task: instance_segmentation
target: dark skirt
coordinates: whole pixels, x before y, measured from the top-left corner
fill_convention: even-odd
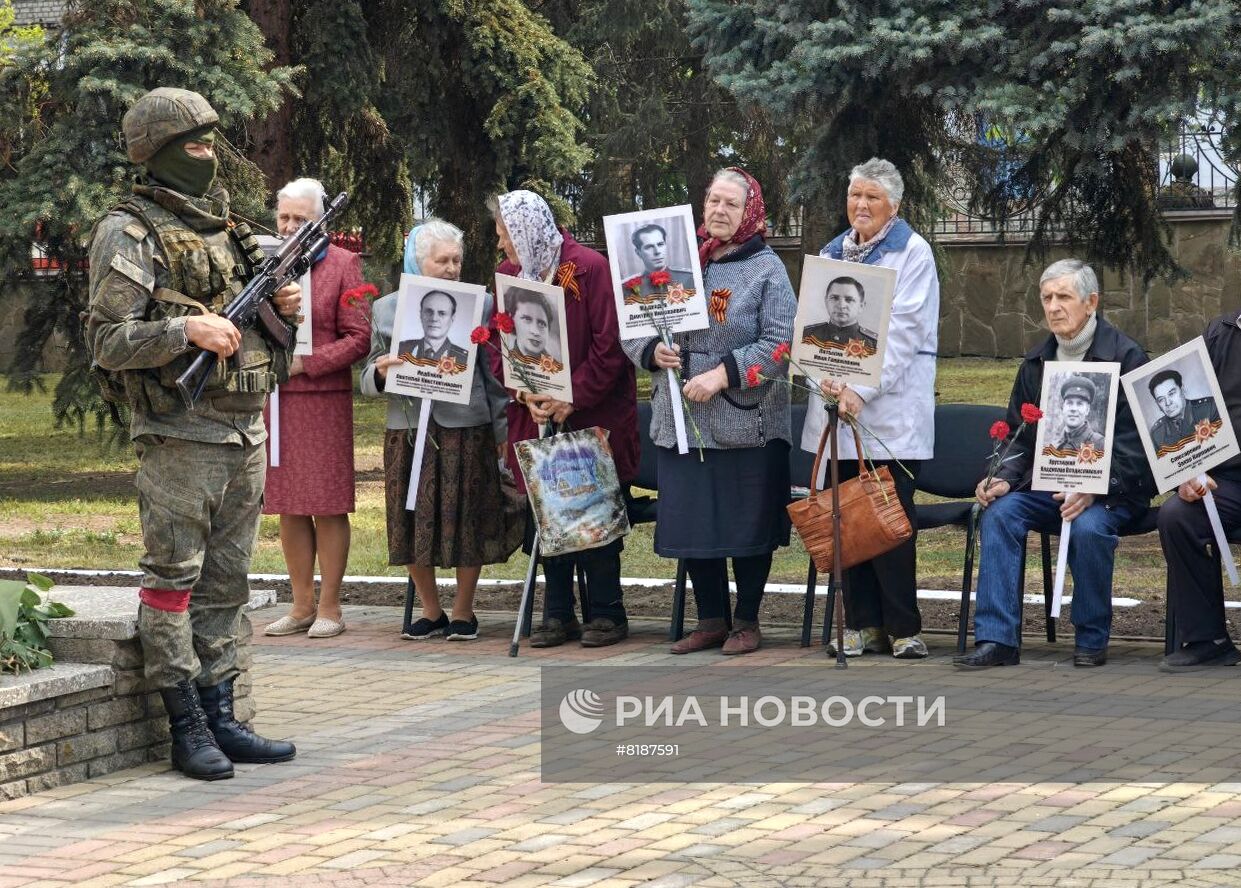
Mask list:
[[[781,439],[756,448],[705,449],[703,462],[696,447],[684,456],[672,448],[657,448],[658,496],[654,549],[660,556],[672,558],[715,558],[766,554],[790,542],[790,522],[786,509],[790,494],[789,444]]]
[[[512,482],[500,474],[493,431],[489,424],[466,428],[441,428],[432,420],[429,427],[415,512],[405,510],[414,446],[415,430],[391,429],[386,431],[384,453],[388,544],[390,564],[432,567],[467,567],[506,562],[522,541],[526,518],[526,500]]]

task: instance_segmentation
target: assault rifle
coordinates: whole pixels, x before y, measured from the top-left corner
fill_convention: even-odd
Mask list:
[[[327,207],[319,219],[305,224],[294,234],[284,240],[274,254],[266,258],[244,288],[220,314],[240,329],[247,329],[259,322],[266,337],[278,348],[287,350],[294,337],[293,329],[279,315],[272,302],[273,294],[308,271],[314,260],[329,244],[328,227],[349,203],[348,193],[342,192]],[[218,354],[201,348],[189,367],[175,381],[187,408],[192,409],[198,403],[218,361]]]

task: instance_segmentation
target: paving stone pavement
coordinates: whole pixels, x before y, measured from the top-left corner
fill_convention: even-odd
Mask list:
[[[394,608],[346,608],[347,633],[332,639],[256,637],[254,683],[260,731],[297,740],[299,758],[283,765],[239,766],[234,780],[200,784],[153,764],[0,804],[0,887],[175,884],[263,886],[644,886],[659,888],[698,886],[1081,886],[1241,886],[1241,782],[1012,783],[544,784],[539,779],[538,693],[540,664],[606,660],[618,667],[680,662],[667,654],[662,625],[643,622],[621,646],[591,651],[571,646],[507,657],[512,617],[483,615],[479,642],[402,641]],[[791,632],[770,632],[750,664],[830,665],[819,649],[799,649]],[[1155,646],[1114,645],[1111,659],[1123,681],[1157,680]],[[1022,660],[1034,669],[1064,668],[1073,649],[1030,642]],[[951,640],[932,636],[933,660],[898,667],[950,671]],[[896,668],[877,659],[858,662],[857,671]],[[279,609],[257,614],[256,625],[280,615]],[[1003,676],[1018,681],[1025,664]]]

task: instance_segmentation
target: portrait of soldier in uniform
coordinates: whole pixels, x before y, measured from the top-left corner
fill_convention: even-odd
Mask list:
[[[823,348],[830,343],[845,345],[852,341],[859,341],[873,354],[877,347],[877,334],[861,325],[861,316],[865,306],[865,292],[861,283],[852,277],[840,277],[831,281],[825,291],[824,300],[828,321],[804,327],[802,342]]]
[[[398,356],[439,362],[446,356],[451,356],[460,367],[465,367],[468,360],[468,351],[454,343],[448,338],[457,310],[457,302],[454,296],[442,290],[430,290],[421,298],[419,315],[423,333],[422,338],[403,340],[398,345]]]
[[[1204,420],[1210,423],[1216,423],[1220,418],[1215,400],[1211,397],[1186,399],[1184,392],[1182,374],[1169,367],[1153,375],[1148,383],[1148,388],[1162,415],[1150,428],[1153,446],[1159,455],[1178,448],[1179,444],[1195,437],[1197,425]]]
[[[645,296],[659,291],[666,286],[678,285],[688,291],[693,291],[694,285],[692,271],[668,268],[668,247],[667,232],[664,226],[657,223],[648,223],[635,229],[631,237],[632,245],[643,266],[639,287],[640,295]],[[667,272],[669,282],[657,286],[652,283],[651,275],[658,272]]]
[[[1080,451],[1084,444],[1089,443],[1095,453],[1103,453],[1105,445],[1105,437],[1093,428],[1090,418],[1097,396],[1097,391],[1093,382],[1085,376],[1075,374],[1062,384],[1060,413],[1064,425],[1062,434],[1055,446],[1060,451]]]

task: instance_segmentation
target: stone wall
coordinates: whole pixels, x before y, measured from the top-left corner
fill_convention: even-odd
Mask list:
[[[52,667],[16,676],[0,676],[0,801],[150,762],[168,760],[168,722],[160,694],[148,690],[143,674],[142,650],[137,637],[137,590],[111,587],[56,587],[50,596],[73,607],[75,616],[50,622],[48,645],[56,661]],[[239,626],[238,662],[241,672],[234,684],[236,718],[248,723],[255,715],[250,679],[252,623],[244,613]],[[251,608],[275,602],[273,592],[252,593]]]
[[[1140,280],[1113,269],[1095,269],[1101,276],[1103,315],[1156,355],[1200,334],[1209,320],[1226,310],[1241,310],[1241,255],[1227,248],[1231,210],[1167,212],[1173,255],[1190,277],[1173,285],[1159,279],[1145,288]],[[941,320],[939,353],[943,356],[976,355],[1012,358],[1023,355],[1047,335],[1039,302],[1037,281],[1042,269],[1052,261],[1071,255],[1063,248],[1053,249],[1045,260],[1025,265],[1026,243],[943,237],[937,244],[941,264]],[[800,276],[801,244],[774,242],[795,284]]]
[[[1209,320],[1226,310],[1241,310],[1241,256],[1227,247],[1231,211],[1167,212],[1171,233],[1171,250],[1178,263],[1189,273],[1189,277],[1172,285],[1160,279],[1144,287],[1141,280],[1116,270],[1099,268],[1103,315],[1142,344],[1155,356],[1200,334]],[[942,272],[940,355],[1020,356],[1046,336],[1038,294],[1038,277],[1044,265],[1071,254],[1062,248],[1052,250],[1046,260],[1025,265],[1025,243],[997,244],[944,240],[940,245],[945,267]]]

